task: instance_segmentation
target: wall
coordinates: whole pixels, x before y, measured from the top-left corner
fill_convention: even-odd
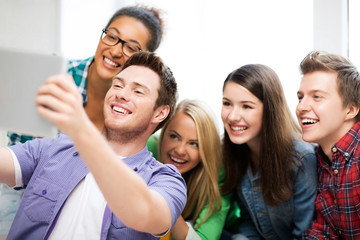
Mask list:
[[[348,0],[313,0],[314,8],[314,49],[320,50],[324,50],[329,52],[342,55],[349,58],[349,26],[348,22],[349,6]]]
[[[359,12],[360,8],[360,1],[356,0],[349,0],[349,57],[352,62],[356,66],[360,69],[360,30],[359,32],[360,26],[360,16]]]
[[[14,1],[10,0],[0,0],[0,47],[6,47],[24,49],[38,51],[43,51],[60,52],[60,34],[61,30],[60,26],[61,6],[61,0],[18,0]],[[6,131],[2,129],[0,131],[0,146],[4,146],[7,144]]]
[[[60,30],[61,0],[18,0],[14,1],[4,0],[0,0],[0,46],[5,47],[11,47],[45,51],[60,51]]]
[[[114,12],[118,9],[126,5],[132,3],[128,0],[107,0],[103,1],[97,0],[61,0],[62,9],[61,24],[61,48],[63,53],[67,58],[84,59],[94,54],[101,34],[103,29]]]

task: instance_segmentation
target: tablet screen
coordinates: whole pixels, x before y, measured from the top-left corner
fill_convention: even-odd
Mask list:
[[[36,110],[35,98],[39,87],[43,84],[48,77],[55,74],[66,74],[66,61],[64,57],[58,54],[23,51],[16,49],[10,49],[0,48],[0,128],[4,130],[26,135],[41,137],[54,137],[57,132],[55,125],[38,114]]]

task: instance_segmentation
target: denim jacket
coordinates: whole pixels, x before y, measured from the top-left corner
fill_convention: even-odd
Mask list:
[[[299,167],[295,167],[295,172],[293,196],[288,200],[277,206],[269,206],[264,202],[262,192],[259,173],[253,175],[250,166],[242,180],[241,185],[237,192],[237,199],[241,212],[242,223],[239,228],[239,234],[236,234],[233,239],[269,239],[274,240],[280,239],[284,240],[295,239],[300,239],[303,231],[310,227],[314,214],[314,204],[316,196],[317,176],[317,166],[316,157],[314,153],[314,148],[311,144],[297,141],[295,146],[299,156],[301,163]]]

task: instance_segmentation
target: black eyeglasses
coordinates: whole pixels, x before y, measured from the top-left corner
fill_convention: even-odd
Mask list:
[[[113,46],[117,45],[120,41],[122,44],[122,50],[125,55],[129,57],[138,52],[142,51],[142,49],[140,47],[133,43],[129,42],[123,40],[114,33],[109,30],[105,28],[102,31],[101,39],[103,43],[109,46]]]

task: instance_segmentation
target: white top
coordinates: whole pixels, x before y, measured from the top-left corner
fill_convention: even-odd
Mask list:
[[[104,197],[96,183],[92,174],[88,173],[85,178],[78,185],[73,191],[65,203],[57,222],[48,240],[61,240],[66,239],[73,240],[83,239],[92,240],[90,239],[98,240],[101,236],[101,230],[104,212],[106,206],[106,202]]]
[[[101,236],[101,230],[104,212],[107,203],[92,174],[89,172],[86,176],[75,188],[69,196],[60,214],[56,224],[48,240],[65,240],[63,239],[72,240],[85,239],[90,240],[94,239],[98,240]],[[14,187],[23,187],[23,182],[20,164],[14,152],[9,148],[14,161],[16,184]],[[122,160],[122,157],[118,158]]]
[[[186,223],[188,226],[189,227],[188,232],[186,236],[185,240],[201,240],[200,236],[197,234],[193,227],[192,222],[188,221],[186,221]]]

